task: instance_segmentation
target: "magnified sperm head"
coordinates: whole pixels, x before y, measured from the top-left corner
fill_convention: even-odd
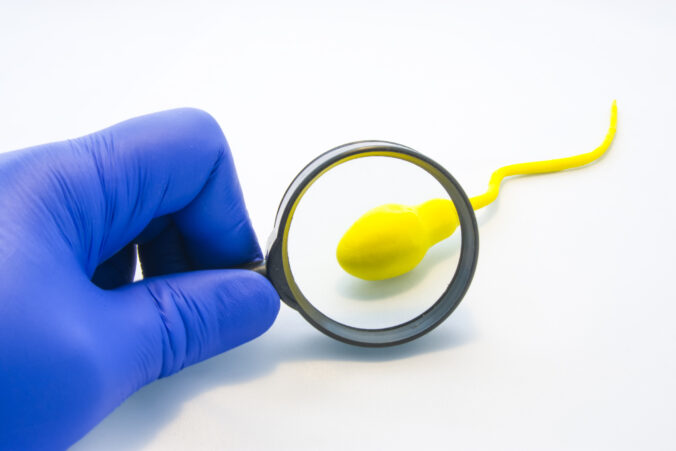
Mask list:
[[[336,253],[339,264],[347,273],[366,280],[383,280],[401,275],[415,268],[425,255],[430,247],[450,236],[460,224],[452,201],[447,199],[432,199],[419,205],[409,206],[398,204],[387,204],[371,209],[357,220],[348,230],[339,242]]]
[[[431,199],[418,205],[384,204],[369,210],[356,220],[339,241],[336,252],[338,263],[348,273],[363,280],[384,280],[402,275],[415,268],[422,260],[430,247],[452,235],[460,224],[453,202],[447,199]],[[509,176],[549,173],[584,166],[600,158],[610,146],[615,135],[617,124],[617,105],[614,101],[611,108],[610,126],[601,145],[591,152],[564,158],[516,164],[503,167],[495,171],[490,178],[487,191],[469,200],[476,211],[490,204],[497,198],[502,180]]]

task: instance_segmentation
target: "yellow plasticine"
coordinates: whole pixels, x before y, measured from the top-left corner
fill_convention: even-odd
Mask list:
[[[460,223],[453,202],[447,199],[433,199],[416,206],[407,206],[399,204],[386,204],[370,210],[362,216],[352,225],[341,239],[337,247],[336,256],[341,267],[352,276],[367,280],[383,280],[401,275],[415,268],[422,259],[430,247],[452,235]],[[495,171],[490,178],[487,192],[469,199],[473,209],[477,210],[490,204],[497,198],[502,180],[508,176],[548,173],[579,167],[590,163],[603,155],[612,143],[617,128],[617,106],[614,100],[611,109],[610,126],[603,142],[593,151],[572,157],[516,164],[503,167]]]
[[[458,217],[451,201],[446,199],[433,199],[418,206],[407,206],[399,204],[386,204],[372,209],[358,219],[348,230],[338,244],[336,255],[340,266],[348,273],[365,280],[382,280],[403,274],[416,267],[431,246],[451,235],[458,225]]]

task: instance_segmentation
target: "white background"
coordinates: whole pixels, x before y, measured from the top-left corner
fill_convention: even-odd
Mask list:
[[[385,139],[409,145],[446,165],[471,195],[481,193],[492,170],[507,163],[569,155],[594,149],[605,135],[611,101],[618,99],[619,121],[617,139],[603,161],[582,170],[507,181],[496,205],[480,212],[481,254],[473,285],[458,311],[434,333],[405,346],[382,350],[352,348],[323,337],[286,306],[269,333],[251,343],[142,389],[93,430],[73,449],[380,449],[537,450],[548,449],[667,450],[676,448],[676,297],[674,293],[674,126],[676,119],[676,5],[671,1],[348,2],[304,2],[17,2],[0,5],[0,151],[81,135],[135,115],[178,106],[195,106],[211,112],[220,122],[231,144],[254,226],[263,242],[268,236],[282,192],[298,170],[321,151],[356,139]]]

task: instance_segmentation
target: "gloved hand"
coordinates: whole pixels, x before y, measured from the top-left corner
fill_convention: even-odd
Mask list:
[[[0,154],[0,449],[62,449],[74,443],[131,394],[145,384],[257,337],[271,326],[279,310],[279,298],[268,280],[254,272],[231,268],[263,257],[247,214],[227,142],[214,118],[199,110],[179,109],[133,119],[81,138]],[[133,284],[137,244],[145,280]]]

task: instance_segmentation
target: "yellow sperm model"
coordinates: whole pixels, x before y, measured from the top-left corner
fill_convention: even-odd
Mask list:
[[[367,280],[383,280],[401,275],[416,267],[431,246],[451,236],[459,225],[458,217],[452,201],[448,199],[433,199],[416,206],[409,206],[398,204],[385,204],[372,209],[359,218],[348,230],[341,239],[338,245],[336,255],[340,266],[348,273],[356,277]],[[610,126],[604,140],[599,147],[590,152],[571,157],[510,165],[500,168],[492,174],[486,192],[470,199],[473,209],[477,210],[490,204],[497,198],[502,180],[508,176],[548,173],[560,171],[585,165],[601,157],[612,143],[616,131],[617,119],[617,108],[615,100],[611,108]]]

